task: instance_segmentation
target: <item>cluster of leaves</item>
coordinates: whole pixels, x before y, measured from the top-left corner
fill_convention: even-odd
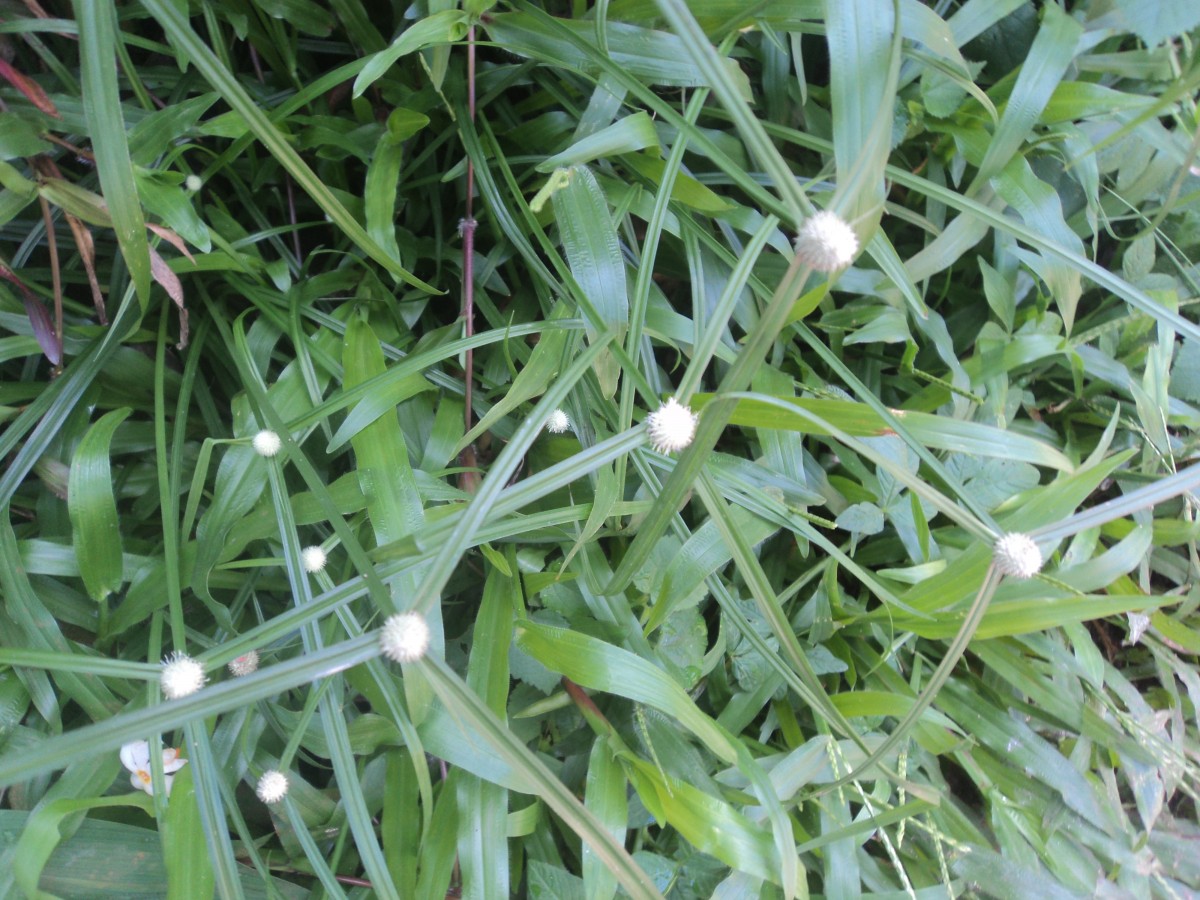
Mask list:
[[[0,6],[0,593],[0,887],[99,896],[659,897],[940,896],[1180,896],[1199,883],[1200,648],[1196,425],[1200,424],[1198,10],[1189,3],[970,1],[955,7],[883,0],[659,0],[358,3],[353,0],[7,1]],[[795,260],[791,240],[808,214],[829,206],[853,223],[864,252],[846,272],[816,275]],[[129,793],[116,749],[139,738],[180,744],[188,760],[169,792]],[[425,614],[434,636],[428,657],[402,669],[381,661],[374,631],[383,615],[408,608]],[[701,413],[694,444],[674,458],[651,451],[641,420],[671,394]],[[1035,579],[1000,579],[990,544],[1010,532],[1030,533],[1048,562]],[[161,699],[158,662],[173,649],[202,660],[212,683],[182,700]],[[286,771],[291,791],[269,809],[253,797],[259,775]],[[278,457],[259,457],[249,439],[265,427],[284,439]],[[262,668],[236,679],[223,666],[253,649]],[[572,421],[562,436],[541,429],[557,407]],[[301,562],[309,544],[329,553],[320,572]]]

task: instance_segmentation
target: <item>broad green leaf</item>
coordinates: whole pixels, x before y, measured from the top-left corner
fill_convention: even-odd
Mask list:
[[[433,386],[421,374],[414,374],[397,381],[391,381],[376,391],[366,396],[351,410],[337,430],[326,448],[327,453],[334,453],[385,416],[394,415],[395,409],[399,404],[424,391],[432,390]],[[346,387],[354,387],[354,383],[347,381]],[[381,365],[376,374],[382,374],[383,370]],[[347,335],[351,335],[351,329],[347,328]]]
[[[394,412],[394,402],[389,401],[382,416],[378,415],[379,410],[368,397],[361,402],[371,408],[370,423],[359,428],[350,439],[355,452],[358,481],[367,502],[367,509],[379,546],[415,532],[423,520],[423,506],[416,488],[407,447]],[[346,328],[343,362],[346,371],[345,382],[348,387],[382,373],[385,368],[382,350],[370,324],[355,315]]]
[[[721,196],[685,172],[678,172],[672,186],[671,199],[704,213],[715,214],[726,212],[734,208],[735,203]],[[630,153],[622,156],[622,161],[651,182],[657,184],[661,183],[667,162],[660,158],[644,153]]]
[[[48,895],[64,897],[85,895],[98,900],[123,900],[140,895],[166,896],[167,880],[160,835],[150,828],[106,820],[84,819],[73,835],[58,843],[41,873],[39,885]],[[271,896],[300,900],[308,895],[307,889],[283,879],[274,878],[266,885],[256,872],[243,867],[239,872],[244,896],[250,900],[266,900]],[[28,832],[29,812],[0,809],[0,855],[6,851],[6,841]],[[144,807],[149,799],[139,793],[124,793],[116,796],[57,802],[68,808],[90,804],[101,808],[125,805]],[[22,852],[16,855],[23,865],[32,857]]]
[[[508,893],[510,879],[507,841],[496,837],[505,833],[508,811],[508,792],[502,786],[485,781],[473,775],[462,775],[457,787],[460,826],[458,836],[458,859],[462,872],[464,893],[471,896],[490,897]],[[467,684],[484,699],[497,716],[504,717],[507,705],[509,680],[508,649],[512,634],[514,580],[492,567],[485,581],[480,609],[476,621]]]
[[[312,0],[257,0],[259,8],[268,15],[284,22],[304,33],[320,36],[328,36],[334,25],[334,19],[327,9]]]
[[[49,150],[52,146],[39,136],[36,128],[27,120],[12,112],[2,112],[0,116],[0,160],[16,159],[35,155]]]
[[[1040,27],[1002,112],[1000,121],[967,194],[971,195],[1007,166],[1023,144],[1027,141],[1030,133],[1074,57],[1077,42],[1083,27],[1059,7],[1052,5],[1043,8]]]
[[[1169,38],[1187,33],[1200,24],[1200,9],[1186,0],[1161,0],[1155,3],[1149,3],[1142,0],[1116,0],[1115,5],[1122,15],[1124,21],[1149,47],[1155,47]]]
[[[659,146],[658,136],[651,118],[643,111],[639,111],[577,141],[570,147],[538,164],[537,171],[547,173],[557,168],[582,165],[597,159]]]
[[[576,166],[565,170],[567,181],[562,189],[554,193],[552,200],[565,254],[573,275],[588,299],[599,314],[603,324],[623,330],[628,324],[629,308],[625,270],[615,226],[605,197],[590,169],[585,166]],[[589,337],[594,338],[595,332],[589,329]]]
[[[405,55],[427,47],[457,42],[465,36],[468,28],[468,16],[463,10],[441,10],[419,20],[404,30],[388,48],[368,57],[365,65],[355,80],[353,87],[353,97],[359,97],[372,84],[384,75],[395,62]]]
[[[883,172],[891,145],[891,124],[896,82],[893,72],[893,42],[898,36],[897,9],[892,0],[848,0],[826,4],[826,39],[829,47],[831,104],[834,153],[840,190],[851,192],[846,217],[852,220],[862,217],[876,217],[884,195]]]
[[[923,413],[894,410],[895,414],[914,438],[927,446],[938,449],[1020,461],[1067,471],[1075,467],[1063,453],[1040,441],[1017,432],[1001,430],[992,426]],[[851,436],[874,437],[891,433],[890,427],[867,405],[850,401],[780,397],[788,404],[816,415]],[[762,428],[780,428],[812,434],[826,433],[819,426],[799,415],[791,416],[785,409],[747,397],[738,401],[730,420],[732,424]],[[700,394],[694,398],[694,405],[702,409],[713,395]]]
[[[88,430],[72,458],[68,490],[68,504],[72,527],[72,539],[81,577],[93,599],[101,603],[111,593],[120,589],[123,579],[122,539],[114,495],[110,461],[110,446],[115,430],[132,412],[128,407],[106,413]]]
[[[117,12],[113,0],[75,0],[73,6],[79,25],[83,95],[83,101],[95,153],[97,169],[106,204],[122,253],[130,272],[141,307],[145,311],[150,304],[151,272],[149,248],[126,135],[126,129],[120,98],[114,49],[118,41]]]
[[[607,54],[613,63],[647,84],[698,87],[707,85],[706,76],[685,51],[679,39],[670,33],[643,28],[610,19],[606,31]],[[510,52],[557,66],[593,73],[597,71],[595,63],[541,18],[528,11],[491,14],[482,23],[492,40]],[[557,24],[588,44],[595,45],[596,30],[593,24],[582,20],[562,19]],[[748,88],[748,81],[732,59],[722,61],[724,73],[744,91]]]
[[[705,793],[683,781],[665,780],[653,765],[631,755],[621,757],[631,781],[648,810],[663,823],[669,823],[691,844],[704,852],[710,853],[732,867],[760,878],[778,881],[777,864],[773,863],[774,848],[768,833],[750,822],[728,804]]]
[[[713,753],[728,762],[734,762],[737,754],[728,736],[697,708],[685,691],[662,670],[625,650],[580,633],[524,620],[517,628],[516,642],[519,647],[552,670],[561,673],[582,686],[615,694],[652,707],[674,717]]]
[[[609,747],[603,741],[594,741],[589,756],[584,801],[587,807],[607,829],[617,843],[624,844],[628,819],[627,783],[623,769]],[[597,900],[611,900],[617,889],[617,882],[614,875],[588,846],[584,845],[582,862],[583,884],[587,897]]]
[[[13,874],[17,884],[30,900],[50,900],[54,895],[39,890],[42,874],[51,856],[58,848],[63,836],[60,830],[72,828],[68,818],[92,809],[132,805],[148,811],[149,798],[140,793],[104,798],[60,799],[51,801],[31,814],[14,849],[13,857],[15,862]],[[5,812],[10,816],[15,812]]]
[[[193,783],[193,770],[190,764],[176,774],[172,788],[166,816],[162,826],[168,887],[165,895],[170,900],[212,896],[215,888],[215,876]]]

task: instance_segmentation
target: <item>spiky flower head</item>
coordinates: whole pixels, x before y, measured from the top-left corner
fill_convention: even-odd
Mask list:
[[[198,192],[203,187],[203,181],[199,176],[192,174],[187,176],[184,183],[186,190],[192,193]]]
[[[571,427],[571,423],[567,414],[560,408],[556,408],[547,419],[545,425],[547,431],[556,434],[562,434],[568,431]]]
[[[301,553],[302,566],[307,573],[314,574],[323,570],[327,561],[327,556],[324,550],[319,546],[313,545],[303,549]]]
[[[1043,557],[1036,543],[1028,535],[1017,533],[1008,533],[995,542],[993,560],[998,570],[1005,575],[1021,579],[1028,579],[1039,572],[1043,563]]]
[[[258,781],[256,788],[256,794],[262,802],[270,805],[280,802],[288,793],[289,783],[285,774],[277,770],[269,770],[262,775]]]
[[[264,457],[273,457],[278,453],[282,446],[282,442],[279,436],[273,431],[265,429],[255,434],[252,443],[254,450],[260,455]]]
[[[258,669],[260,659],[257,650],[251,650],[246,653],[231,660],[228,664],[229,671],[236,677],[243,677],[252,674]]]
[[[169,700],[181,699],[198,691],[205,685],[207,679],[202,664],[183,652],[175,652],[164,660],[161,671],[160,682],[164,697]]]
[[[844,267],[853,261],[858,252],[859,246],[857,235],[847,222],[834,212],[826,210],[817,213],[805,220],[795,240],[796,253],[802,262],[819,272],[830,272]]]
[[[424,617],[415,612],[407,612],[392,615],[385,621],[380,634],[380,643],[383,654],[392,661],[402,663],[409,663],[420,659],[427,651],[430,641],[430,631]]]
[[[672,397],[655,411],[646,416],[647,429],[653,447],[657,452],[668,453],[680,451],[690,445],[695,435],[698,418],[688,407],[680,403]]]

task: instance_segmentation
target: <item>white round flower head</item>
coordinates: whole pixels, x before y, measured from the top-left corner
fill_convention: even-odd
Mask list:
[[[826,210],[817,213],[805,220],[795,240],[796,253],[802,262],[821,272],[830,272],[842,268],[852,262],[858,252],[859,245],[856,233],[837,213]]]
[[[688,407],[681,404],[672,396],[668,401],[646,417],[647,428],[652,446],[657,452],[668,453],[680,451],[690,445],[695,435],[698,418]]]
[[[198,691],[205,685],[207,679],[201,663],[182,652],[175,652],[164,660],[160,678],[161,687],[164,697],[169,700],[181,699]]]
[[[258,670],[259,662],[259,653],[255,650],[251,650],[246,653],[231,660],[228,664],[228,669],[234,676],[243,677],[251,674]]]
[[[1027,535],[1018,533],[1008,533],[995,542],[993,560],[1000,573],[1020,579],[1028,579],[1039,572],[1043,563],[1042,554],[1036,543]]]
[[[301,555],[302,566],[307,573],[314,574],[323,570],[326,564],[327,556],[324,550],[319,546],[314,545],[303,549]]]
[[[569,417],[561,408],[556,408],[547,419],[545,425],[547,431],[556,434],[562,434],[566,432],[570,429],[571,425]]]
[[[186,190],[192,193],[198,192],[203,187],[203,181],[199,176],[192,174],[187,176],[184,183]]]
[[[289,784],[287,777],[281,772],[277,770],[269,770],[260,777],[256,787],[256,794],[262,802],[270,805],[280,802],[288,792]]]
[[[282,442],[279,436],[274,431],[264,429],[256,433],[252,441],[253,448],[258,454],[264,457],[273,457],[278,453],[282,446]]]
[[[380,639],[381,648],[384,655],[394,662],[409,663],[420,659],[427,651],[430,641],[429,628],[423,616],[414,612],[406,612],[390,616],[385,622],[381,630]]]

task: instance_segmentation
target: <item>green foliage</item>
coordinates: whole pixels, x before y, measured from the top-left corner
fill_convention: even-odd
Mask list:
[[[706,0],[335,2],[94,0],[36,15],[18,3],[0,20],[0,608],[0,893],[30,896],[536,897],[1183,896],[1200,884],[1198,734],[1200,324],[1199,13],[1184,1],[915,3]],[[815,273],[793,249],[798,228],[819,208],[843,215],[858,238],[850,267]],[[183,749],[171,794],[131,792],[117,749],[147,737]],[[432,632],[426,656],[400,664],[382,659],[378,626],[403,609],[420,612]],[[700,415],[690,445],[673,456],[653,451],[646,417],[672,395]],[[210,683],[189,697],[161,699],[160,662],[173,650],[201,661]],[[1005,574],[991,547],[1006,532],[1030,535],[1045,565],[1029,580]],[[267,806],[254,789],[267,770],[287,774],[288,796]],[[264,459],[251,442],[264,428],[279,434],[280,452]],[[224,667],[253,650],[261,668],[236,677]],[[561,435],[543,428],[556,409],[571,420]]]

